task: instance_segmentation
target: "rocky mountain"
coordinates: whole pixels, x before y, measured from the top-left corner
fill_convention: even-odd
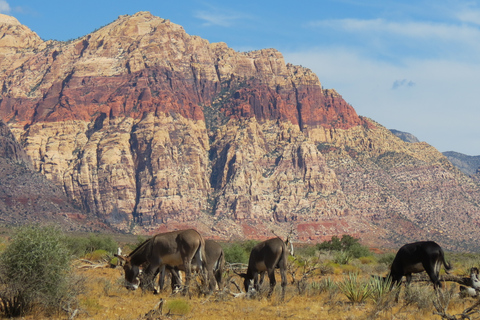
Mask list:
[[[471,156],[456,152],[451,151],[443,152],[443,153],[451,162],[463,172],[468,175],[473,176],[480,173],[480,156]]]
[[[432,239],[451,249],[478,250],[480,185],[459,171],[438,151],[424,142],[406,143],[376,122],[358,115],[334,89],[323,89],[317,76],[310,69],[285,63],[281,53],[273,49],[238,53],[223,43],[214,43],[185,33],[182,27],[144,11],[131,16],[121,16],[110,24],[90,34],[69,42],[43,41],[33,32],[11,17],[0,15],[0,115],[31,159],[33,169],[54,183],[92,219],[123,232],[155,232],[191,226],[210,236],[224,239],[272,236],[272,232],[284,234],[293,229],[298,241],[317,241],[346,233],[360,237],[364,243],[379,246],[393,246],[408,241]]]
[[[473,179],[478,180],[479,177],[476,176],[480,174],[480,156],[471,156],[456,152],[452,151],[448,151],[443,153],[450,162],[464,173],[472,177]],[[419,141],[415,136],[409,133],[393,129],[390,129],[391,132],[398,137],[403,141],[411,143],[415,143]]]
[[[410,143],[415,143],[420,142],[417,137],[412,134],[407,132],[403,132],[398,130],[392,129],[390,129],[391,132],[398,137],[403,141]]]

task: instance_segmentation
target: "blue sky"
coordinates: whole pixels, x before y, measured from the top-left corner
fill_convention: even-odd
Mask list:
[[[183,1],[146,0],[128,1],[118,0],[76,1],[54,0],[0,0],[0,13],[12,15],[44,39],[69,40],[85,35],[113,21],[120,15],[145,11],[183,26],[188,34],[200,36],[212,42],[224,42],[235,50],[247,51],[265,48],[275,48],[282,52],[287,62],[310,68],[317,74],[324,88],[334,88],[355,108],[358,114],[371,118],[388,128],[409,132],[441,151],[455,151],[471,155],[480,155],[480,1],[418,0],[413,1],[369,0],[334,0],[288,1],[252,0],[234,1],[191,0]]]

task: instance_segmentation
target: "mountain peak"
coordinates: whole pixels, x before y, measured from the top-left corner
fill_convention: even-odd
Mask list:
[[[37,47],[43,42],[38,35],[27,27],[23,25],[15,18],[11,16],[0,14],[0,54],[5,53],[9,53],[14,52],[18,49]]]
[[[0,24],[11,25],[21,25],[20,23],[15,17],[6,15],[4,14],[0,14]]]

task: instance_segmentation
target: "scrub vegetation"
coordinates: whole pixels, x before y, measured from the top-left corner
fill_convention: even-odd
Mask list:
[[[101,235],[96,234],[78,235],[64,234],[53,227],[28,226],[17,229],[13,232],[0,237],[0,316],[30,319],[260,319],[480,319],[478,298],[462,298],[459,294],[459,284],[445,281],[442,290],[435,292],[432,285],[418,277],[407,290],[403,287],[390,290],[390,284],[381,278],[386,275],[395,251],[375,249],[375,252],[361,245],[358,239],[344,235],[319,244],[303,245],[297,244],[295,257],[290,255],[288,265],[288,282],[285,299],[281,301],[279,284],[271,298],[267,298],[268,279],[259,292],[238,295],[243,288],[241,278],[234,272],[246,267],[250,250],[258,242],[254,241],[222,243],[229,268],[224,272],[225,288],[210,295],[204,295],[200,289],[201,278],[191,291],[192,295],[188,297],[173,293],[168,289],[158,294],[143,290],[130,291],[123,286],[123,270],[112,256],[119,246],[127,253],[144,239],[133,236]],[[454,265],[453,273],[459,276],[468,276],[468,271],[471,267],[480,265],[480,255],[473,253],[449,253],[446,258]]]

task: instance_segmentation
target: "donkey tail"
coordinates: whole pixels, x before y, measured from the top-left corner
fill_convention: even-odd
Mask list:
[[[443,267],[444,265],[445,271],[448,275],[449,273],[448,271],[452,269],[452,266],[446,262],[443,251],[442,252],[441,256]]]

